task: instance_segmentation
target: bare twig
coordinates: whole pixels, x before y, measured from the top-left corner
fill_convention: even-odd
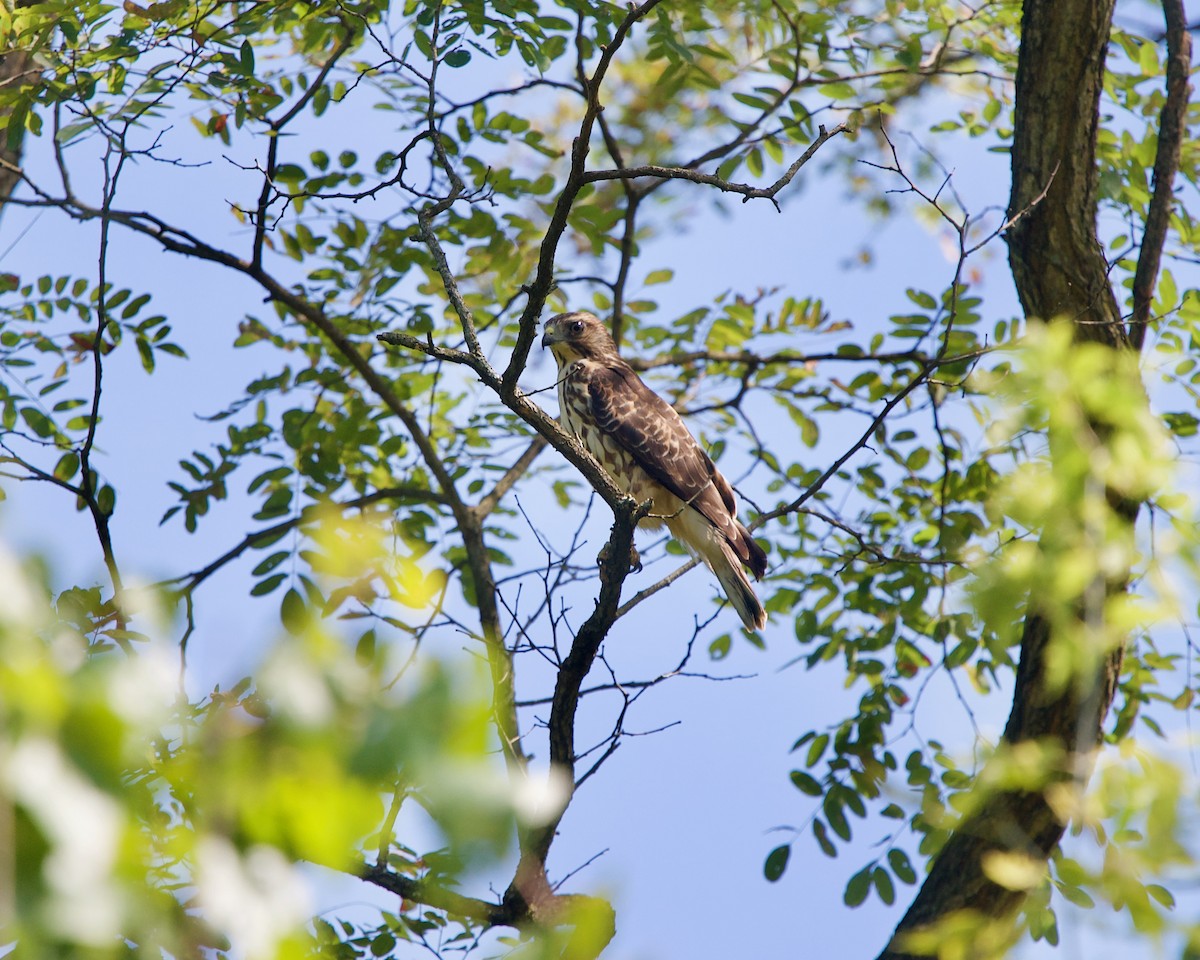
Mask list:
[[[744,203],[754,199],[770,199],[778,209],[777,194],[793,180],[795,176],[824,143],[848,129],[844,123],[829,131],[821,124],[817,137],[797,160],[792,163],[780,178],[767,187],[759,187],[727,180],[716,175],[685,167],[669,167],[650,165],[619,169],[593,171],[583,175],[582,182],[587,183],[609,180],[633,180],[647,178],[666,180],[676,179],[715,187],[723,192],[729,192],[741,195]]]

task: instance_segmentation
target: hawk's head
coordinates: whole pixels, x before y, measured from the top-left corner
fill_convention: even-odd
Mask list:
[[[543,348],[550,347],[556,359],[562,364],[581,359],[594,359],[616,358],[618,354],[612,338],[605,325],[591,313],[579,311],[557,315],[546,322],[542,342]]]

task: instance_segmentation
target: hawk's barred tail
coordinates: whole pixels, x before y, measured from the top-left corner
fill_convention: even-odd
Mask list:
[[[738,557],[731,546],[726,542],[721,543],[724,563],[718,561],[709,563],[725,594],[739,615],[746,629],[753,631],[762,629],[766,623],[766,612],[756,595]]]
[[[749,567],[751,572],[756,580],[761,580],[767,569],[767,557],[765,552],[754,539],[751,533],[741,522],[734,519],[734,524],[738,535],[736,539],[732,538],[735,549],[743,564]]]
[[[718,529],[710,521],[695,510],[687,509],[677,516],[667,519],[666,523],[673,536],[699,557],[716,576],[724,593],[749,631],[760,630],[766,625],[766,612],[757,597],[743,566],[745,562],[757,578],[765,572],[767,561],[766,554],[740,522],[733,520],[736,533],[736,540]],[[739,555],[743,553],[748,554],[745,560]]]

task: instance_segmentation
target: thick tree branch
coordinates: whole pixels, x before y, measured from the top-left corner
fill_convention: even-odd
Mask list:
[[[417,902],[488,927],[497,926],[516,926],[519,917],[503,906],[463,895],[436,885],[395,873],[380,865],[361,863],[358,875],[363,879],[406,900]]]
[[[568,655],[559,666],[548,727],[551,763],[566,774],[570,783],[574,784],[577,754],[575,740],[575,719],[582,685],[593,665],[601,645],[618,616],[622,586],[629,572],[634,530],[639,520],[649,511],[650,503],[646,502],[635,509],[615,512],[611,533],[600,559],[601,589],[593,611],[577,632]],[[525,902],[535,917],[547,909],[554,909],[555,896],[546,879],[545,862],[566,805],[559,814],[531,836],[523,850],[516,876],[505,897],[505,903]]]
[[[1142,349],[1150,319],[1152,301],[1174,200],[1173,187],[1180,160],[1188,107],[1190,87],[1188,82],[1191,66],[1191,37],[1188,31],[1182,0],[1163,0],[1168,54],[1166,67],[1167,95],[1160,117],[1154,168],[1154,186],[1141,243],[1133,284],[1133,313],[1129,326],[1129,337],[1135,349]]]
[[[1097,186],[1096,141],[1099,122],[1098,107],[1114,0],[1074,0],[1055,4],[1040,0],[1025,5],[1016,93],[1016,124],[1012,154],[1012,193],[1008,211],[1013,222],[1007,234],[1010,264],[1025,315],[1047,321],[1062,318],[1075,322],[1078,338],[1122,347],[1127,340],[1096,233]]]

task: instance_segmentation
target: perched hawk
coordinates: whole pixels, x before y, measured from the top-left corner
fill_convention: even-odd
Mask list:
[[[546,323],[542,346],[551,348],[559,369],[558,393],[561,421],[602,465],[622,489],[638,501],[652,500],[651,514],[641,524],[654,529],[665,522],[672,535],[713,571],[747,629],[761,629],[767,621],[765,612],[743,570],[744,564],[758,580],[766,570],[766,554],[736,517],[736,501],[730,485],[697,442],[675,410],[649,388],[620,356],[604,324],[588,312],[573,312],[555,316]]]

